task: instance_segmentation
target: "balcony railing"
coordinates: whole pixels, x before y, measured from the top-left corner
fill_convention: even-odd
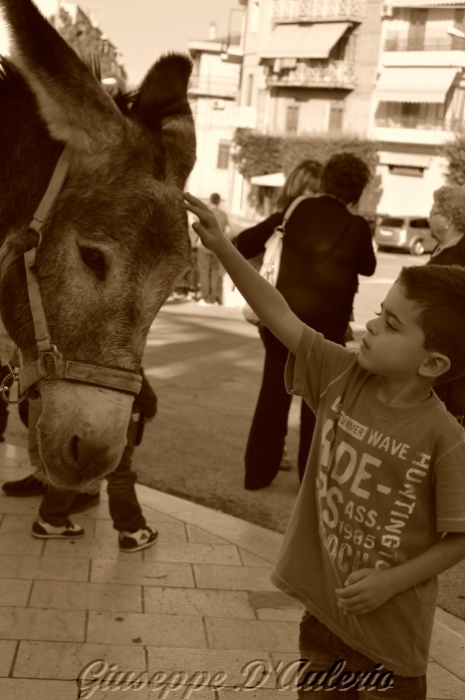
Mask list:
[[[198,95],[201,94],[211,96],[234,98],[237,96],[238,88],[238,79],[232,78],[213,76],[196,74],[191,76],[188,87],[188,91]]]
[[[376,127],[414,129],[434,131],[439,131],[462,132],[465,130],[465,124],[463,120],[453,119],[449,118],[435,119],[412,115],[400,115],[374,119]]]
[[[269,86],[296,87],[314,87],[354,89],[357,82],[354,63],[343,61],[329,61],[312,65],[304,64],[298,64],[295,69],[286,70],[282,70],[278,73],[271,73],[268,77],[267,81]]]
[[[274,22],[281,22],[301,20],[333,20],[346,18],[359,19],[363,17],[365,9],[365,0],[273,0],[273,13],[272,17]]]
[[[465,38],[455,36],[443,37],[425,37],[421,39],[415,39],[400,35],[394,36],[394,35],[387,38],[384,45],[384,51],[388,52],[403,51],[465,51]]]

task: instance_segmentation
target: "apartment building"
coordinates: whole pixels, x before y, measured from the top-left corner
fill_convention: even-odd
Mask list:
[[[243,55],[243,14],[239,6],[234,25],[230,20],[228,34],[223,37],[217,37],[215,24],[211,25],[208,39],[200,41],[189,41],[188,50],[193,62],[193,70],[188,89],[188,97],[193,113],[196,128],[197,144],[197,161],[189,179],[189,188],[199,196],[206,199],[213,192],[217,192],[229,204],[233,197],[233,184],[234,170],[231,157],[231,145],[235,130],[239,127],[256,128],[255,109],[248,107],[240,106],[238,101],[240,86]]]
[[[381,22],[380,0],[248,0],[245,33],[241,104],[254,106],[257,110],[257,128],[266,133],[294,135],[311,132],[338,134],[345,132],[366,135],[369,125],[371,97],[378,63]]]
[[[373,95],[372,125],[369,134],[380,143],[380,169],[382,194],[377,211],[393,214],[413,214],[428,215],[431,206],[433,190],[444,184],[447,162],[440,154],[440,147],[457,132],[465,130],[465,4],[440,0],[388,0],[382,7],[381,48],[378,78]]]

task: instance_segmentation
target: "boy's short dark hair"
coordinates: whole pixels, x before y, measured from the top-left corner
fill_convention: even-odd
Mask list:
[[[425,336],[424,346],[426,350],[438,352],[448,357],[451,363],[449,371],[441,376],[437,383],[449,381],[465,374],[465,268],[458,265],[431,265],[403,267],[398,279],[406,297],[417,304],[421,309],[418,318],[418,323]]]
[[[212,193],[210,197],[210,203],[214,205],[214,206],[218,206],[220,204],[221,198],[219,194],[217,193]]]
[[[370,178],[370,171],[366,163],[352,153],[339,153],[330,157],[324,167],[322,175],[322,189],[324,193],[334,196],[345,204],[356,204],[359,200]]]

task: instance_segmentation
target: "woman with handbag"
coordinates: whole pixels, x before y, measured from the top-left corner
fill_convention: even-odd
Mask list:
[[[282,242],[282,250],[276,286],[300,319],[320,332],[328,339],[343,345],[358,282],[358,274],[373,276],[376,264],[370,229],[366,220],[349,212],[348,206],[353,206],[358,202],[369,179],[369,170],[363,161],[348,152],[332,156],[324,167],[314,161],[303,161],[288,177],[278,203],[279,211],[258,225],[244,231],[236,239],[237,248],[247,259],[254,258],[264,252],[266,243],[276,228],[281,225],[290,205],[299,196],[306,194],[307,198],[300,202],[288,218]],[[269,486],[278,472],[284,448],[291,397],[285,390],[284,373],[288,351],[267,328],[259,326],[259,332],[265,347],[265,361],[262,383],[248,439],[245,457],[245,489],[254,490]],[[306,404],[302,401],[298,462],[299,476],[302,481],[312,438],[316,418]],[[318,180],[322,170],[322,195],[318,196]],[[294,186],[297,181],[301,187]]]

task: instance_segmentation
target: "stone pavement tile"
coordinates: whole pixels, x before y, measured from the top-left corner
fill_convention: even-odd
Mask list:
[[[435,614],[435,620],[439,622],[460,634],[463,637],[465,637],[465,620],[458,618],[444,610],[438,607],[437,606]]]
[[[4,639],[12,639],[44,641],[72,641],[77,642],[84,641],[86,612],[81,611],[46,610],[27,608],[0,608],[0,637]]]
[[[465,697],[465,683],[433,661],[430,661],[428,666],[427,679],[427,696],[428,700],[463,700]]]
[[[13,532],[30,537],[31,541],[35,541],[44,543],[44,541],[34,540],[31,533],[32,524],[38,513],[38,505],[33,517],[28,517],[24,515],[16,514],[5,514],[2,522],[0,525],[0,532],[1,534]],[[83,526],[85,530],[85,537],[88,538],[93,536],[96,520],[87,520]],[[81,524],[80,514],[75,515],[72,516],[72,521],[75,523]]]
[[[257,609],[257,615],[259,620],[265,620],[300,622],[302,618],[303,610],[295,609],[282,609],[266,608]]]
[[[96,612],[90,611],[88,621],[87,642],[102,644],[135,644],[165,647],[180,647],[207,648],[206,640],[202,617],[148,614]]]
[[[106,539],[100,539],[93,537],[87,537],[77,540],[46,540],[43,557],[72,557],[90,559],[126,559],[129,555],[132,561],[142,561],[142,552],[126,553],[120,551],[118,546],[117,533],[114,531],[112,540]],[[83,527],[87,526],[87,522],[83,523]]]
[[[73,582],[35,581],[29,606],[34,608],[88,610],[131,612],[142,612],[142,590],[139,586],[104,583]]]
[[[59,558],[26,556],[0,555],[0,578],[40,579],[45,580],[82,581],[88,580],[89,568],[89,561],[84,559]]]
[[[15,664],[13,676],[25,678],[68,680],[76,680],[81,672],[86,679],[104,678],[116,664],[116,672],[131,672],[140,673],[146,670],[145,653],[143,647],[135,646],[89,644],[83,643],[35,642],[21,641]]]
[[[0,464],[3,464],[3,457],[9,457],[18,461],[23,461],[28,458],[28,454],[27,449],[15,446],[7,442],[3,442],[5,443],[0,443]]]
[[[26,516],[36,517],[37,515],[40,503],[40,497],[15,498],[7,496],[2,492],[0,494],[0,512],[7,514],[20,514]]]
[[[272,562],[275,561],[282,545],[283,535],[244,521],[234,517],[197,504],[190,503],[180,498],[138,485],[138,492],[147,504],[160,512],[171,515],[181,520],[222,538],[228,542],[242,547]]]
[[[6,678],[8,679],[0,679],[0,697],[3,700],[76,700],[77,696],[77,686],[75,681],[59,681],[49,680],[45,681],[29,680]],[[96,700],[102,700],[100,697]],[[111,700],[115,700],[113,696]]]
[[[294,651],[299,630],[299,625],[294,622],[238,620],[210,618],[205,618],[205,624],[210,648],[221,649],[266,649],[270,651]]]
[[[181,521],[169,515],[163,513],[143,503],[141,503],[143,510],[146,519],[155,524],[160,523],[180,523]]]
[[[153,692],[148,688],[144,687],[136,690],[118,685],[114,690],[114,683],[107,687],[104,681],[97,681],[90,685],[82,685],[81,694],[78,700],[86,700],[92,698],[92,700],[153,700],[162,699],[159,692]],[[77,694],[70,698],[64,698],[60,700],[77,700]],[[102,687],[97,686],[102,682]],[[215,700],[212,696],[209,700]]]
[[[136,562],[117,560],[92,560],[90,581],[100,583],[122,583],[149,586],[195,587],[191,565],[187,564],[158,563],[148,562]]]
[[[40,556],[44,546],[43,540],[34,539],[30,533],[4,532],[0,532],[0,554],[33,555]]]
[[[32,584],[32,581],[21,579],[0,579],[0,606],[26,607],[28,600]]]
[[[242,619],[255,619],[254,612],[248,603],[247,593],[242,591],[227,591],[169,588],[144,587],[144,608],[146,612],[176,615],[194,615],[208,617],[224,617]]]
[[[269,571],[262,567],[243,567],[221,566],[194,564],[194,571],[197,588],[212,588],[232,590],[271,591],[276,591],[275,586],[271,583]]]
[[[0,640],[0,677],[7,677],[10,672],[15,654],[17,645],[17,641],[11,640],[12,641]]]
[[[208,532],[196,527],[192,525],[187,524],[186,526],[189,541],[195,543],[227,544],[227,541],[216,536]]]
[[[256,659],[262,659],[265,665],[269,664],[271,669],[270,656],[262,650],[242,651],[244,650],[188,649],[184,648],[178,649],[155,649],[147,647],[149,673],[160,671],[169,674],[179,672],[187,674],[187,678],[179,677],[180,682],[186,685],[192,685],[194,681],[191,675],[203,671],[210,675],[210,679],[204,678],[207,683],[213,680],[216,674],[226,675],[223,682],[225,686],[243,685],[251,675],[253,666],[250,664]],[[270,677],[264,683],[265,687],[274,687],[275,683],[274,673],[270,673]]]
[[[243,549],[239,548],[240,555],[243,562],[244,566],[258,566],[267,568],[271,573],[273,566],[270,562],[265,559]]]
[[[184,523],[175,521],[173,522],[165,522],[153,523],[159,534],[158,541],[183,542],[187,542],[187,536]],[[106,541],[116,541],[117,533],[113,527],[111,521],[96,520],[95,523],[95,537],[104,539]],[[152,525],[152,523],[149,519],[147,524]]]
[[[241,561],[236,546],[227,544],[180,543],[175,547],[168,541],[159,536],[160,538],[156,545],[149,549],[144,550],[144,560],[149,561],[174,562],[199,563],[221,565],[234,565],[241,566]]]
[[[447,627],[436,619],[434,623],[433,632],[430,649],[430,655],[432,659],[463,681],[465,681],[465,637],[454,630]]]

